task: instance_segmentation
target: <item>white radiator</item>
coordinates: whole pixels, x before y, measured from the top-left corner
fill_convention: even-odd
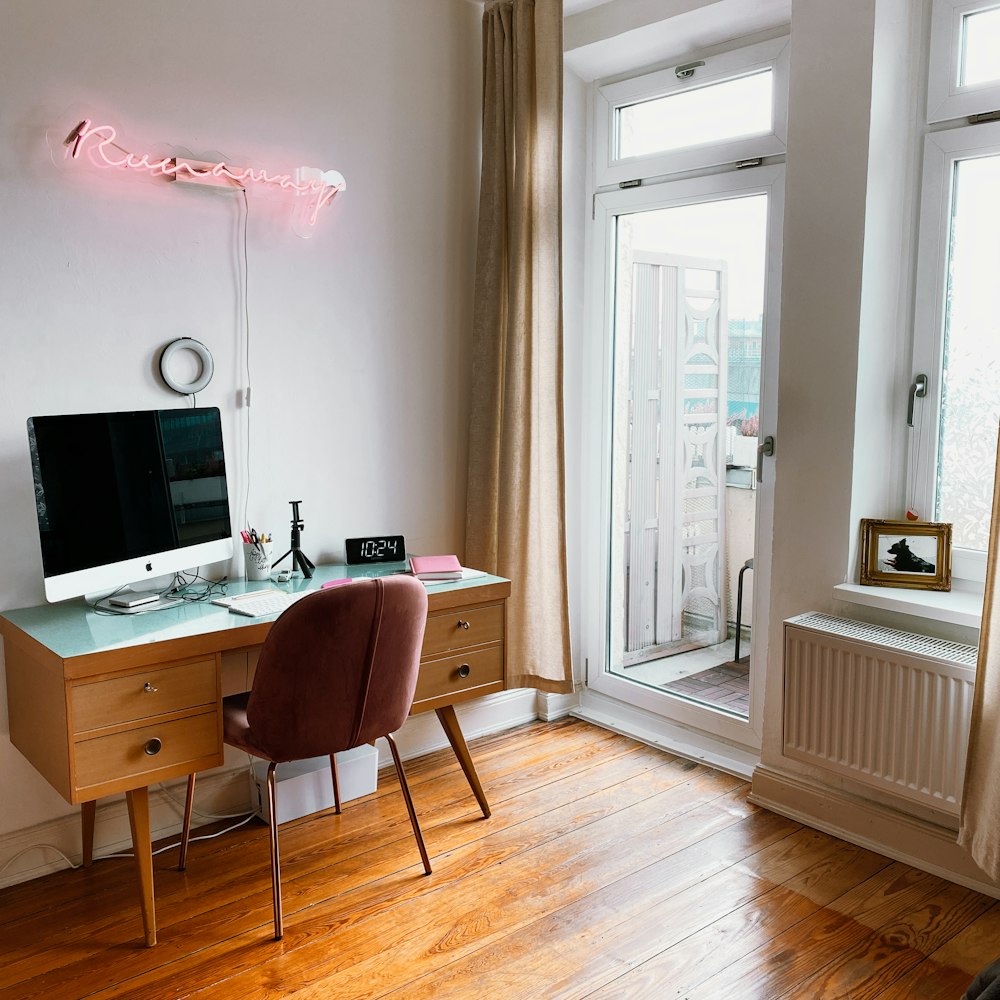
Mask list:
[[[976,647],[813,612],[786,620],[784,636],[784,754],[835,772],[859,782],[957,816],[963,784],[977,652]]]

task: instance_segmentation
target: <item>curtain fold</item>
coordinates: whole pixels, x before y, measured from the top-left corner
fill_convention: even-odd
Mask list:
[[[1000,581],[996,570],[1000,553],[1000,445],[998,447],[992,515],[987,555],[987,571],[966,771],[958,842],[969,852],[979,867],[995,881],[1000,882]]]
[[[483,11],[483,146],[473,334],[472,401],[466,531],[466,563],[512,579],[507,642],[509,684],[555,692],[572,691],[565,542],[565,502],[561,256],[562,66],[562,0],[491,0]]]

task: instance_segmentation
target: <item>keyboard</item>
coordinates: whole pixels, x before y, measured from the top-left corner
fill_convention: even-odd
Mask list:
[[[258,596],[249,596],[236,599],[229,606],[229,612],[254,618],[281,613],[299,600],[316,591],[305,591],[291,594],[274,592],[266,592]]]

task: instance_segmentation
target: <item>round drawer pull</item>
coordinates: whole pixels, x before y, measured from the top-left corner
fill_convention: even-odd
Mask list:
[[[457,623],[457,627],[467,630],[471,628],[470,622],[459,619]]]
[[[162,748],[162,743],[160,739],[154,737],[147,741],[143,748],[145,755],[154,756],[159,753]]]
[[[158,688],[153,685],[152,683],[147,681],[143,687],[143,691],[147,693],[154,693],[158,691]]]
[[[464,678],[468,677],[470,675],[471,669],[468,664],[463,664],[458,667],[458,673],[459,677]]]

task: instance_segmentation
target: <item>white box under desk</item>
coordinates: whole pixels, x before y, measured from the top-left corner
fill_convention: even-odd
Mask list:
[[[278,765],[275,774],[278,824],[335,807],[329,757],[323,756]],[[341,803],[376,792],[377,787],[378,753],[374,745],[365,745],[336,754]],[[258,760],[252,765],[257,790],[257,814],[265,821],[269,821],[269,808],[267,786],[268,762]]]

